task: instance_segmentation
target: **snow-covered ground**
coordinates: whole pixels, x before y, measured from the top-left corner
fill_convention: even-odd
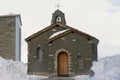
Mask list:
[[[6,60],[1,57],[0,58],[0,80],[27,80],[27,73],[26,75],[27,70],[27,66],[24,64],[20,62],[10,60]]]
[[[97,62],[94,62],[92,69],[95,73],[94,77],[90,78],[90,77],[86,75],[76,76],[75,79],[78,80],[120,80],[120,55],[116,55],[114,56],[108,57],[101,59]],[[37,76],[33,76],[35,75],[31,76],[27,75],[27,65],[21,62],[14,61],[10,60],[6,60],[1,57],[0,58],[0,80],[40,80],[40,78],[45,78],[47,77]]]
[[[0,80],[40,80],[42,78],[47,78],[42,76],[38,76],[32,75],[34,76],[27,75],[27,64],[25,64],[21,62],[10,60],[6,60],[1,57],[0,58]]]
[[[94,77],[90,78],[88,77],[90,76],[81,75],[83,76],[78,76],[77,75],[76,80],[120,80],[120,55],[116,55],[114,56],[108,57],[100,59],[98,62],[94,62],[93,65],[92,69],[95,73]]]

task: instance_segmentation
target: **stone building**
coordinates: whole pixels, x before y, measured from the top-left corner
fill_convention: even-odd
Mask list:
[[[0,16],[0,56],[1,56],[6,59],[11,59],[15,60],[20,61],[21,51],[21,24],[22,26],[20,15],[16,14],[17,15],[12,14],[10,15],[6,15]]]
[[[28,74],[32,75],[36,75],[53,76],[73,76],[85,74],[89,74],[93,71],[90,69],[92,65],[92,61],[97,60],[97,45],[99,41],[94,37],[90,35],[80,31],[71,27],[66,24],[65,16],[63,12],[59,10],[56,10],[53,14],[52,18],[51,25],[36,33],[32,35],[25,39],[28,44]]]

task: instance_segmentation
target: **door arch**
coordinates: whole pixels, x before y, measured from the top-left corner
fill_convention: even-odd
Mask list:
[[[58,55],[58,59],[57,57],[58,61],[58,65],[57,63],[58,68],[57,66],[58,71],[56,72],[58,72],[58,76],[68,76],[68,66],[69,68],[68,63],[68,54],[65,52],[60,52]]]

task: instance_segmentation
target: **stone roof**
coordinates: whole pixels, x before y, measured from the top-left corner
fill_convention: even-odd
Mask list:
[[[73,28],[70,28],[68,29],[64,32],[53,37],[48,40],[48,44],[50,42],[52,42],[68,34],[72,32],[73,33],[75,33],[83,37],[88,39],[93,40],[93,43],[98,44],[99,40],[92,36],[83,32]]]
[[[53,27],[57,25],[58,25],[67,29],[68,27],[69,29],[69,27],[62,24],[58,22],[56,22],[56,23],[49,26],[40,31],[39,31],[36,33],[26,38],[25,40],[28,41],[41,34],[47,31]]]
[[[3,18],[7,17],[5,18],[10,17],[19,17],[21,26],[22,24],[21,15],[19,14],[10,14],[6,15],[0,15],[0,18],[5,17]]]
[[[40,31],[39,31],[36,33],[32,35],[25,39],[27,42],[32,39],[40,35],[53,27],[57,25],[62,26],[60,27],[65,27],[66,29],[66,31],[64,31],[61,33],[57,35],[50,38],[49,38],[48,42],[51,42],[64,36],[72,32],[77,33],[77,34],[83,36],[81,37],[88,38],[94,40],[95,43],[96,41],[96,45],[99,41],[99,40],[92,36],[88,34],[73,28],[66,25],[60,24],[62,23],[57,22],[57,23],[51,25],[47,27]]]

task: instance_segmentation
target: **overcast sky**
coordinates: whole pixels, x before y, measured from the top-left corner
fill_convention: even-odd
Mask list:
[[[55,5],[59,2],[60,6],[61,4],[60,10],[64,12],[65,13],[67,25],[68,25],[79,30],[87,33],[99,39],[100,41],[98,47],[98,52],[99,58],[100,58],[117,54],[120,54],[120,0],[0,0],[0,15],[4,15],[12,13],[15,14],[21,14],[22,24],[22,61],[25,61],[26,63],[27,57],[27,45],[24,39],[42,29],[50,25],[51,23],[52,14],[56,9]]]

